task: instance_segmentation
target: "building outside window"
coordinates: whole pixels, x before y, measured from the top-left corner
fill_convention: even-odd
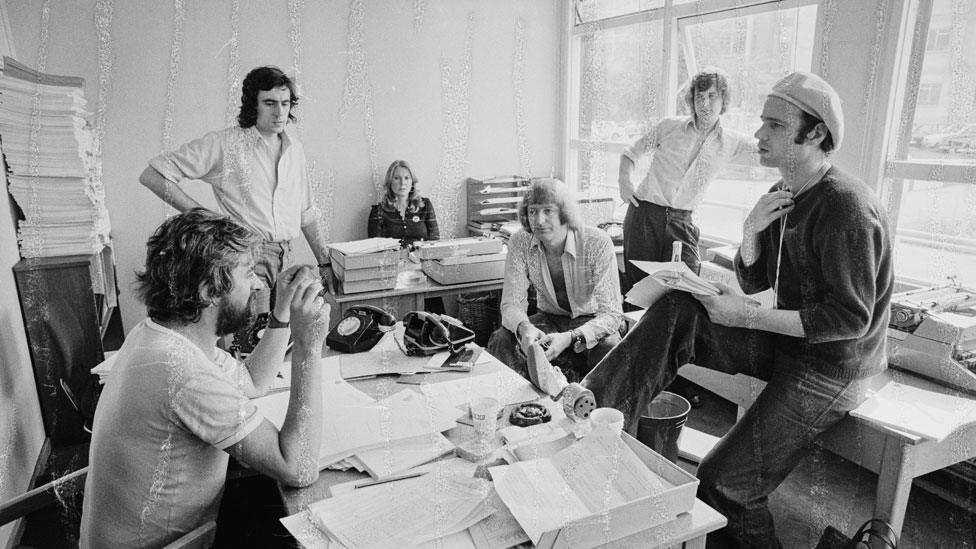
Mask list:
[[[909,38],[903,45],[902,65],[896,78],[899,107],[895,113],[896,119],[889,122],[891,139],[888,147],[884,193],[895,232],[896,272],[901,279],[928,285],[954,282],[976,288],[976,120],[976,4],[967,0],[918,0],[913,3],[916,43]],[[933,35],[937,41],[949,40],[946,48],[933,48]]]

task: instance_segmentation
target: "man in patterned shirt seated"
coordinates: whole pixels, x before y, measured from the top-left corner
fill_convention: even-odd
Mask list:
[[[532,344],[537,343],[544,347],[547,360],[562,369],[570,382],[580,379],[620,340],[618,330],[622,317],[621,298],[616,259],[611,238],[603,230],[582,225],[576,201],[566,184],[556,179],[534,180],[519,206],[519,220],[524,228],[509,239],[501,306],[502,326],[491,335],[487,348],[490,353],[527,378],[526,356]],[[529,287],[535,289],[538,313],[527,316]]]

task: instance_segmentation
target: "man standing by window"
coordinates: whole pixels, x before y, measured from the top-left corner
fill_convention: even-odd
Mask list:
[[[691,113],[688,117],[665,118],[652,127],[649,132],[621,154],[619,172],[620,198],[630,203],[624,221],[624,254],[626,275],[630,285],[635,284],[647,275],[631,264],[629,260],[670,261],[672,252],[672,242],[682,242],[682,260],[695,272],[699,272],[700,258],[698,247],[700,231],[692,219],[693,210],[701,201],[710,182],[731,158],[755,152],[755,140],[722,127],[720,117],[728,108],[730,97],[728,80],[725,74],[714,68],[696,74],[689,83],[684,99]],[[634,168],[640,158],[647,154],[654,154],[645,179],[635,190],[632,180]]]

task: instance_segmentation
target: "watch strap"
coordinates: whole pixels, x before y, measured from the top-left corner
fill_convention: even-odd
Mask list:
[[[285,328],[289,327],[290,322],[282,322],[275,316],[274,311],[271,311],[267,327],[268,329]]]

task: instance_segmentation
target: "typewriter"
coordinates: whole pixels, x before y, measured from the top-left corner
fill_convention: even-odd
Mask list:
[[[888,332],[888,346],[889,364],[896,368],[909,371],[946,385],[969,392],[976,393],[976,291],[953,285],[947,285],[893,294]]]

